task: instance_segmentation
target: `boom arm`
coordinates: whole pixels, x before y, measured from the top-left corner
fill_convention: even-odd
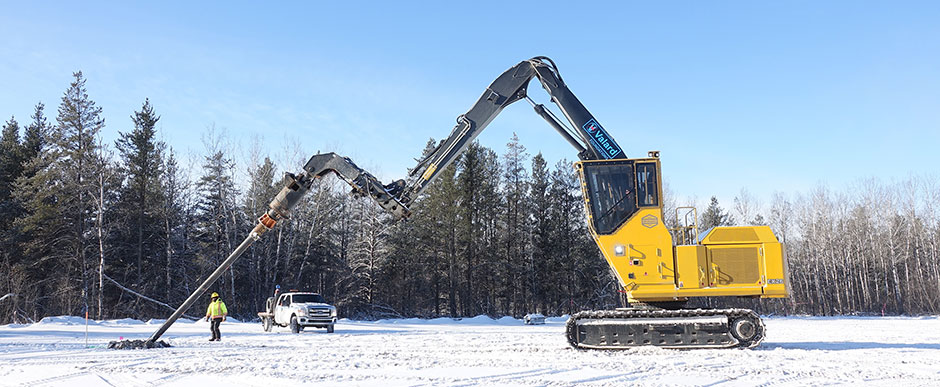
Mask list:
[[[622,150],[600,125],[593,116],[566,86],[551,59],[539,56],[519,63],[500,75],[485,91],[469,111],[457,118],[457,123],[448,138],[443,141],[411,170],[407,179],[397,181],[384,187],[386,192],[406,207],[411,205],[442,170],[449,166],[505,107],[522,99],[526,99],[540,116],[544,119],[578,151],[579,158],[583,160],[626,158]],[[527,95],[527,86],[533,77],[537,78],[575,130],[570,129],[543,105],[534,103]]]

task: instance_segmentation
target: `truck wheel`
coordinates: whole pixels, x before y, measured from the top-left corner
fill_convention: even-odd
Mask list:
[[[334,331],[334,324],[329,324],[327,327],[327,333],[333,333]]]
[[[301,328],[299,324],[296,316],[292,316],[290,322],[290,328],[292,333],[296,334],[300,332]]]
[[[271,332],[273,324],[272,319],[271,317],[264,317],[262,322],[263,324],[263,328],[265,332]]]

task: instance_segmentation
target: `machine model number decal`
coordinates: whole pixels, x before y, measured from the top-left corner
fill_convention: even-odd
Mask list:
[[[769,279],[768,282],[768,284],[782,284],[784,283],[783,279]]]
[[[652,215],[647,215],[642,218],[641,219],[641,224],[646,227],[648,228],[652,228],[658,225],[659,224],[658,219],[656,216]]]
[[[619,146],[613,141],[605,130],[592,118],[582,126],[583,129],[587,134],[593,147],[606,159],[610,159],[615,157],[621,153]]]

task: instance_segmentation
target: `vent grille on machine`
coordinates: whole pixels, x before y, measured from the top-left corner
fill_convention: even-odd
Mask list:
[[[741,284],[751,284],[756,283],[759,279],[758,265],[759,255],[758,247],[748,247],[746,248],[714,248],[710,249],[712,262],[718,266],[719,276],[718,274],[718,285]]]

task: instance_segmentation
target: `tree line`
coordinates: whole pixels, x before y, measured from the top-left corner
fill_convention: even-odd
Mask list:
[[[0,297],[0,323],[35,321],[47,315],[88,315],[93,318],[164,318],[240,243],[281,187],[281,174],[303,164],[276,165],[271,156],[254,151],[246,165],[239,165],[218,133],[208,132],[198,166],[182,166],[175,151],[158,139],[159,114],[146,98],[111,145],[102,139],[103,112],[90,97],[80,71],[63,94],[54,119],[47,117],[44,103],[37,104],[28,122],[21,124],[13,117],[4,123],[0,151]],[[259,241],[213,286],[237,317],[252,318],[276,286],[321,292],[346,316],[354,318],[548,314],[553,315],[623,306],[624,296],[588,233],[580,184],[569,160],[549,164],[539,153],[532,157],[514,135],[501,153],[475,143],[433,183],[412,208],[414,214],[407,222],[396,221],[370,200],[354,198],[339,179],[321,179],[287,220]],[[848,192],[833,192],[821,187],[807,194],[775,194],[766,207],[742,190],[727,211],[713,197],[698,221],[701,229],[716,225],[769,224],[787,247],[793,297],[781,300],[696,299],[692,306],[746,306],[764,313],[849,314],[853,313],[936,314],[940,305],[940,216],[935,179],[910,178],[899,183],[869,181]],[[667,190],[667,217],[679,200]],[[430,139],[426,152],[437,143]]]

